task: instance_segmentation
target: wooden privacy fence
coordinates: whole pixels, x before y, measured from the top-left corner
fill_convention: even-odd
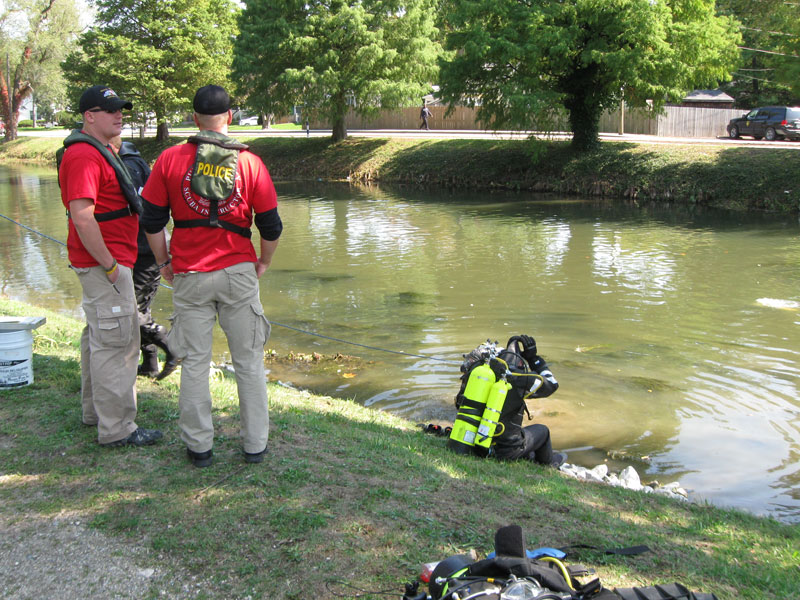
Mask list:
[[[670,137],[722,137],[727,136],[726,126],[730,119],[738,117],[748,111],[740,109],[725,109],[679,106],[667,106],[663,115],[652,116],[642,109],[626,107],[624,115],[624,133]],[[421,123],[420,112],[421,106],[391,110],[381,110],[374,119],[365,119],[350,110],[345,120],[348,130],[363,129],[418,129]],[[429,106],[433,116],[428,119],[431,130],[483,130],[484,128],[476,119],[476,109],[463,106],[457,107],[446,117],[447,106]],[[619,109],[603,113],[599,124],[601,133],[619,133],[620,125]],[[329,123],[312,121],[310,126],[315,129],[331,128]],[[567,119],[563,118],[563,129],[567,130]]]
[[[419,128],[422,122],[420,116],[421,106],[389,110],[381,110],[374,119],[365,119],[351,110],[345,118],[347,129],[414,129]],[[434,116],[428,118],[430,129],[449,130],[483,130],[482,126],[476,122],[476,110],[465,106],[456,107],[451,114],[445,117],[446,107],[428,105]],[[321,128],[330,128],[330,123],[317,123],[312,122],[311,127],[317,125]]]

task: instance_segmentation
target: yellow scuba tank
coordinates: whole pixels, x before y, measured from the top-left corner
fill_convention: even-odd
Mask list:
[[[486,406],[480,421],[473,451],[480,456],[488,456],[497,427],[500,422],[500,417],[508,392],[513,386],[503,379],[499,379],[491,387],[486,402]]]
[[[482,364],[473,368],[469,376],[452,430],[447,444],[450,449],[463,454],[471,452],[475,443],[476,434],[484,411],[489,392],[496,379],[494,372],[487,364]]]

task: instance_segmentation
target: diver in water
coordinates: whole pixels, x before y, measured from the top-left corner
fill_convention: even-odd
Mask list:
[[[499,459],[508,460],[526,459],[557,468],[564,464],[567,457],[565,453],[553,451],[548,427],[537,423],[522,427],[523,413],[529,414],[526,403],[527,398],[546,398],[558,390],[558,383],[544,359],[539,356],[534,338],[527,335],[510,337],[505,349],[487,342],[466,355],[462,367],[462,386],[456,397],[456,406],[459,410],[448,444],[451,449],[461,453],[472,452],[481,456],[494,456]]]

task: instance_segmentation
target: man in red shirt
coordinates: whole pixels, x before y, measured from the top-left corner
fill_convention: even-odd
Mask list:
[[[271,331],[259,298],[258,280],[269,267],[282,230],[273,182],[262,161],[227,134],[232,115],[228,93],[220,86],[210,85],[199,88],[193,100],[194,120],[200,131],[184,144],[167,149],[158,158],[143,191],[144,211],[141,220],[164,279],[173,284],[174,317],[168,341],[171,352],[181,360],[180,411],[179,423],[190,461],[199,468],[211,465],[213,441],[212,404],[208,383],[213,327],[217,318],[227,337],[239,393],[241,433],[246,462],[260,463],[268,449],[268,406],[263,350]],[[253,221],[260,233],[259,258],[250,240]],[[164,229],[171,214],[175,226],[168,249]]]
[[[98,443],[105,446],[150,445],[163,436],[160,431],[139,428],[135,422],[137,410],[135,385],[139,350],[138,318],[131,273],[137,254],[138,211],[141,205],[128,173],[115,153],[108,145],[110,139],[122,131],[122,108],[131,109],[133,104],[122,99],[110,88],[98,85],[86,89],[78,102],[84,121],[83,130],[73,132],[64,142],[65,150],[59,158],[59,181],[63,203],[68,211],[68,255],[71,267],[77,274],[83,290],[82,304],[87,323],[81,338],[82,420],[86,425],[98,425]]]

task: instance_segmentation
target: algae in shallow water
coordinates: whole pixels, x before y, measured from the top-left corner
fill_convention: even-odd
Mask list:
[[[630,377],[626,379],[635,385],[651,391],[665,391],[679,389],[663,380],[643,377]]]
[[[396,294],[388,295],[385,298],[387,303],[393,303],[395,302],[402,305],[425,305],[433,302],[433,296],[429,294],[410,291],[405,292],[400,292]]]

